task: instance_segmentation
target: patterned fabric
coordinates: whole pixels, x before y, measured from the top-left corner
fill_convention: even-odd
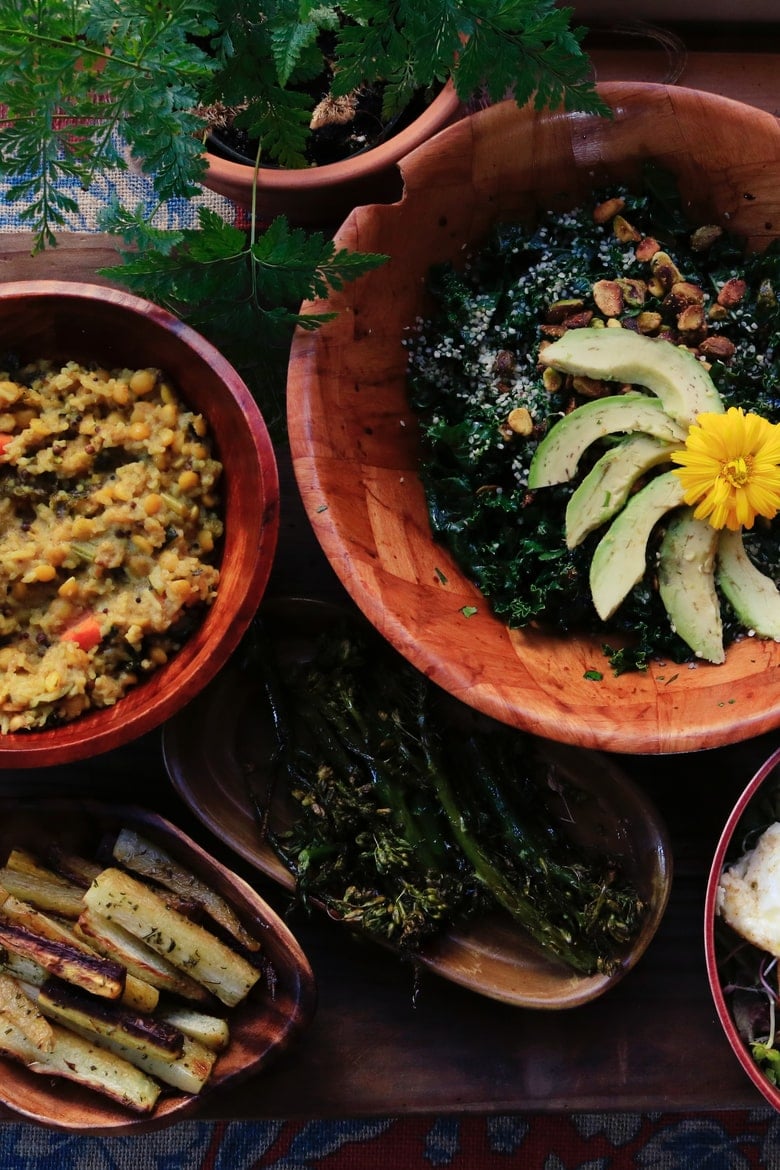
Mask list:
[[[481,1118],[423,1118],[302,1122],[214,1123],[189,1121],[152,1134],[132,1138],[49,1133],[27,1124],[0,1126],[0,1165],[5,1170],[195,1170],[747,1170],[754,1167],[780,1169],[780,1118],[770,1109],[724,1113],[678,1114],[535,1114]]]
[[[100,213],[116,195],[124,206],[134,210],[141,203],[148,216],[155,207],[157,200],[151,180],[137,167],[130,163],[128,170],[109,171],[98,174],[87,192],[83,190],[75,178],[63,183],[63,191],[72,197],[78,205],[78,212],[67,216],[67,221],[62,231],[87,232],[98,231]],[[239,214],[234,204],[225,198],[204,189],[203,194],[191,199],[172,199],[154,217],[155,226],[162,229],[178,229],[197,226],[198,208],[208,206],[230,222],[235,222]],[[11,185],[7,177],[0,173],[0,232],[17,232],[26,230],[26,224],[19,218],[25,202],[12,203],[7,200],[7,193]]]

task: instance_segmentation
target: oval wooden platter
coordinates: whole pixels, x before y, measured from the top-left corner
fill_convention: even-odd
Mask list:
[[[780,645],[748,637],[730,649],[724,666],[655,664],[645,672],[612,676],[597,638],[562,636],[539,630],[509,631],[430,533],[424,492],[417,475],[418,437],[406,396],[404,334],[426,310],[425,277],[431,264],[459,258],[497,219],[532,217],[539,208],[566,209],[584,202],[593,188],[611,181],[632,182],[648,158],[675,172],[693,218],[726,224],[756,250],[780,234],[780,126],[772,115],[731,100],[681,88],[622,82],[600,86],[615,115],[610,119],[574,114],[536,114],[507,102],[479,112],[440,133],[403,162],[405,195],[397,205],[356,208],[336,235],[338,247],[388,254],[389,262],[310,310],[334,310],[336,317],[317,332],[299,331],[293,343],[288,382],[289,433],[295,472],[310,522],[336,573],[365,615],[400,652],[456,698],[499,720],[561,742],[627,753],[671,753],[724,745],[772,729],[780,723]]]
[[[639,935],[621,957],[618,969],[611,975],[580,976],[543,953],[506,915],[496,913],[449,930],[423,948],[415,962],[474,992],[510,1004],[541,1009],[572,1008],[599,997],[632,970],[649,945],[664,915],[671,887],[672,857],[666,830],[651,801],[607,756],[551,743],[544,746],[552,777],[557,773],[583,795],[577,804],[577,832],[583,843],[616,856],[638,888],[648,908]],[[209,829],[239,855],[290,892],[295,888],[293,877],[262,836],[246,782],[250,772],[256,793],[268,779],[274,744],[267,706],[257,684],[234,663],[163,730],[163,749],[169,776],[179,795]],[[292,661],[307,661],[319,632],[344,612],[327,603],[301,599],[269,598],[262,606],[268,633],[274,640],[277,653]],[[276,793],[270,803],[272,828],[289,826],[292,810]],[[474,713],[457,706],[453,718],[471,717]]]
[[[151,1131],[196,1113],[204,1097],[230,1092],[230,1087],[258,1073],[297,1040],[308,1025],[315,1009],[316,993],[311,967],[296,940],[278,916],[245,881],[221,864],[181,830],[157,814],[130,806],[112,806],[89,800],[11,797],[0,800],[0,851],[3,861],[12,847],[25,848],[34,853],[48,837],[65,850],[92,857],[105,836],[127,826],[161,846],[229,901],[248,930],[260,939],[272,979],[263,976],[245,1001],[229,1013],[231,1043],[219,1056],[207,1086],[196,1096],[165,1090],[150,1115],[139,1116],[95,1092],[65,1080],[36,1074],[7,1058],[0,1058],[0,1102],[25,1118],[60,1130],[117,1135]]]

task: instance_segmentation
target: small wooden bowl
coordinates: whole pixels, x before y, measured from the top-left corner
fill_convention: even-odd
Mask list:
[[[717,913],[718,889],[723,869],[743,854],[745,833],[765,818],[758,806],[760,802],[777,806],[777,795],[773,799],[767,791],[770,787],[775,795],[780,787],[780,746],[762,763],[740,796],[728,818],[717,845],[707,884],[704,918],[704,941],[707,975],[717,1014],[729,1044],[744,1071],[769,1104],[780,1112],[780,1087],[771,1083],[753,1059],[749,1048],[736,1022],[727,993],[724,972],[732,946],[737,944],[736,936],[729,935],[726,941],[719,934]]]
[[[410,660],[444,689],[490,716],[555,740],[619,752],[678,752],[723,745],[772,729],[780,723],[780,645],[751,637],[730,648],[724,666],[653,666],[642,674],[611,675],[598,638],[564,637],[538,630],[509,631],[431,534],[418,467],[418,435],[406,394],[404,332],[430,309],[423,286],[431,264],[458,259],[500,219],[532,218],[540,208],[568,209],[586,202],[594,188],[612,182],[634,183],[649,158],[675,173],[694,220],[721,223],[745,239],[748,249],[761,249],[780,233],[780,124],[769,114],[711,94],[660,85],[621,82],[601,85],[600,91],[615,112],[612,119],[560,112],[539,114],[504,102],[452,125],[402,162],[406,194],[399,204],[355,209],[336,236],[336,246],[390,255],[388,263],[331,297],[326,306],[337,315],[317,333],[299,331],[293,343],[288,383],[289,436],[296,475],[310,521],[335,571],[368,618]],[[604,672],[600,683],[587,676],[596,668]]]
[[[0,1057],[0,1102],[25,1118],[58,1129],[81,1133],[134,1134],[160,1128],[197,1112],[204,1098],[228,1093],[232,1087],[261,1071],[299,1040],[311,1021],[316,1005],[316,987],[309,963],[292,934],[278,916],[249,885],[215,859],[177,827],[155,813],[130,806],[112,806],[79,798],[37,799],[6,799],[1,802],[0,856],[4,859],[12,847],[40,850],[42,841],[53,839],[67,851],[94,858],[106,835],[114,835],[121,828],[132,829],[161,847],[225,898],[233,907],[245,927],[262,943],[262,956],[269,966],[270,977],[263,976],[247,998],[228,1014],[231,1042],[218,1058],[208,1083],[198,1096],[170,1090],[163,1091],[151,1115],[137,1115],[103,1095],[66,1080],[38,1075],[6,1057]]]
[[[35,281],[0,284],[0,353],[12,353],[26,360],[43,357],[118,365],[157,367],[166,371],[184,399],[205,416],[225,470],[222,486],[225,529],[217,599],[177,656],[124,696],[115,706],[90,712],[58,728],[0,736],[0,768],[19,768],[66,763],[92,756],[120,746],[159,725],[188,701],[212,678],[233,651],[257,608],[270,573],[278,531],[279,492],[275,456],[264,421],[248,389],[232,367],[204,338],[166,311],[143,300],[112,289],[73,282]]]

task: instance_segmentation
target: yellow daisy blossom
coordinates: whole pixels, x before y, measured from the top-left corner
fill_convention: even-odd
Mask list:
[[[708,520],[715,529],[751,528],[757,514],[772,519],[780,509],[780,424],[773,424],[760,416],[731,406],[726,413],[701,413],[688,433],[684,449],[673,453],[670,459],[681,465],[674,471],[683,483],[685,503],[695,507],[695,517]]]

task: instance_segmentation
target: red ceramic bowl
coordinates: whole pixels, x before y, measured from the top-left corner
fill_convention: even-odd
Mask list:
[[[731,1047],[746,1073],[771,1106],[780,1110],[780,1088],[771,1084],[753,1059],[749,1048],[739,1031],[724,986],[723,964],[726,957],[726,949],[718,938],[716,909],[719,880],[724,867],[742,853],[741,843],[746,817],[755,801],[762,798],[767,784],[780,785],[780,748],[777,748],[760,767],[740,796],[727,821],[717,845],[708,880],[705,903],[704,938],[707,974],[718,1017]]]
[[[0,353],[12,352],[24,360],[42,357],[100,362],[110,366],[157,367],[166,371],[183,399],[206,417],[224,472],[222,490],[225,533],[221,555],[218,594],[203,621],[174,658],[111,707],[90,712],[59,728],[0,735],[0,768],[23,768],[77,761],[120,746],[158,726],[188,702],[212,678],[234,650],[257,607],[266,586],[276,546],[279,502],[277,467],[266,425],[249,391],[234,369],[209,342],[168,312],[141,299],[113,289],[74,282],[32,281],[0,284]]]

